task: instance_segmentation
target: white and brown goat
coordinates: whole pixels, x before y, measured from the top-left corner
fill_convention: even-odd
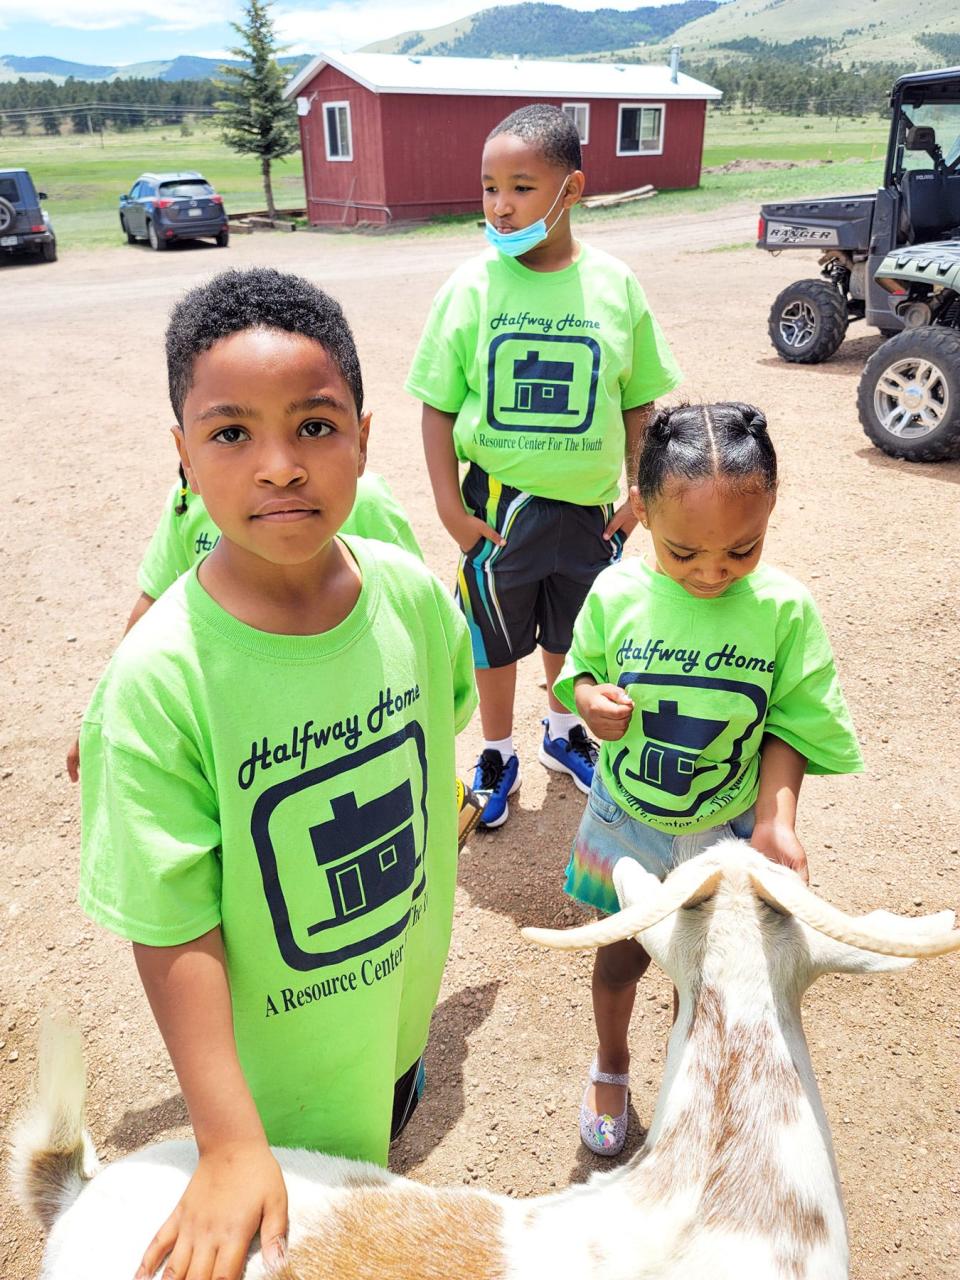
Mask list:
[[[703,1280],[843,1280],[849,1271],[846,1229],[831,1141],[801,1027],[800,1002],[805,988],[825,972],[868,973],[905,967],[916,958],[960,950],[952,912],[912,919],[881,912],[854,918],[829,905],[804,886],[795,874],[772,864],[739,841],[724,841],[677,869],[662,884],[628,860],[618,864],[616,879],[623,910],[606,920],[564,932],[526,930],[527,937],[556,948],[586,948],[636,936],[680,991],[680,1009],[670,1040],[665,1074],[646,1144],[625,1166],[548,1197],[520,1201],[474,1189],[434,1190],[371,1166],[297,1150],[277,1150],[290,1195],[289,1259],[274,1280]],[[41,1052],[40,1097],[14,1139],[14,1173],[20,1199],[49,1229],[41,1280],[130,1280],[148,1239],[182,1194],[197,1159],[193,1144],[173,1141],[149,1147],[100,1171],[82,1123],[83,1065],[78,1032],[60,1028]],[[258,1251],[248,1261],[246,1280],[266,1274]]]

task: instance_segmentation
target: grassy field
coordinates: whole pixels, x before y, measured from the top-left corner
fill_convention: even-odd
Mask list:
[[[753,160],[764,159],[803,161],[839,161],[853,158],[883,162],[890,125],[887,118],[875,115],[859,118],[836,118],[816,116],[788,116],[736,110],[731,112],[711,111],[708,116],[703,162],[705,167],[721,165],[737,159]]]
[[[222,193],[228,211],[263,207],[264,199],[257,157],[241,156],[227,148],[212,130],[192,127],[192,136],[181,136],[179,125],[140,129],[123,134],[104,133],[102,147],[99,136],[26,137],[0,136],[0,167],[27,167],[37,186],[50,197],[46,203],[62,249],[122,244],[117,212],[119,194],[129,190],[141,172],[197,169]],[[301,155],[297,152],[274,166],[273,185],[277,207],[304,207]]]
[[[100,137],[0,137],[0,165],[29,167],[39,188],[48,193],[48,205],[62,250],[122,244],[117,215],[117,198],[145,170],[198,169],[223,195],[229,211],[263,206],[258,161],[229,151],[210,128],[194,127],[191,136],[182,136],[178,126],[165,126]],[[888,122],[878,117],[852,120],[715,112],[708,116],[704,161],[707,168],[734,161],[791,160],[802,163],[799,168],[704,174],[698,190],[660,193],[655,199],[621,209],[579,211],[583,222],[687,212],[705,212],[735,201],[762,201],[832,193],[869,191],[880,182]],[[298,152],[274,167],[274,190],[278,207],[303,206],[302,158]],[[442,219],[406,233],[436,235],[475,221],[476,213],[459,218]]]

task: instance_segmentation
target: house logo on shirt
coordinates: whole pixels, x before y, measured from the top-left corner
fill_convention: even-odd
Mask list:
[[[751,682],[710,675],[624,671],[617,682],[634,700],[642,729],[642,747],[613,749],[612,772],[621,796],[633,810],[653,816],[677,818],[697,816],[711,799],[740,778],[746,760],[756,747],[751,741],[764,724],[768,702],[765,688]]]
[[[592,337],[513,332],[497,334],[489,346],[486,409],[486,420],[492,428],[505,431],[569,434],[579,434],[589,429],[594,415],[600,359],[600,346]]]
[[[390,735],[328,763],[287,778],[261,792],[252,810],[251,833],[259,862],[264,891],[281,955],[290,967],[303,972],[338,964],[377,949],[404,933],[413,909],[426,893],[427,771],[424,734],[416,719]]]

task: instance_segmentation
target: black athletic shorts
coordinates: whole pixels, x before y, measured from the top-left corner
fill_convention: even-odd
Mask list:
[[[507,540],[501,548],[483,537],[461,557],[455,595],[470,628],[476,668],[495,668],[509,665],[532,652],[539,645],[554,654],[565,654],[571,646],[574,621],[597,574],[620,558],[624,538],[619,531],[610,541],[601,537],[614,509],[611,504],[583,506],[574,503],[535,497],[501,483],[472,464],[461,485],[465,508],[491,525]]]

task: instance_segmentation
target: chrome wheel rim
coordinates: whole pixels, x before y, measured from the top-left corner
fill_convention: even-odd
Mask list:
[[[156,248],[158,243],[158,239],[154,224],[151,221],[148,226],[148,237],[151,247]]]
[[[950,393],[948,383],[941,369],[927,358],[910,357],[893,362],[881,374],[874,390],[874,408],[877,419],[883,430],[893,437],[903,440],[916,440],[927,436],[939,428],[950,412]]]
[[[807,345],[815,335],[817,327],[817,314],[809,302],[799,299],[786,306],[782,311],[779,320],[779,332],[786,346],[796,349]]]

